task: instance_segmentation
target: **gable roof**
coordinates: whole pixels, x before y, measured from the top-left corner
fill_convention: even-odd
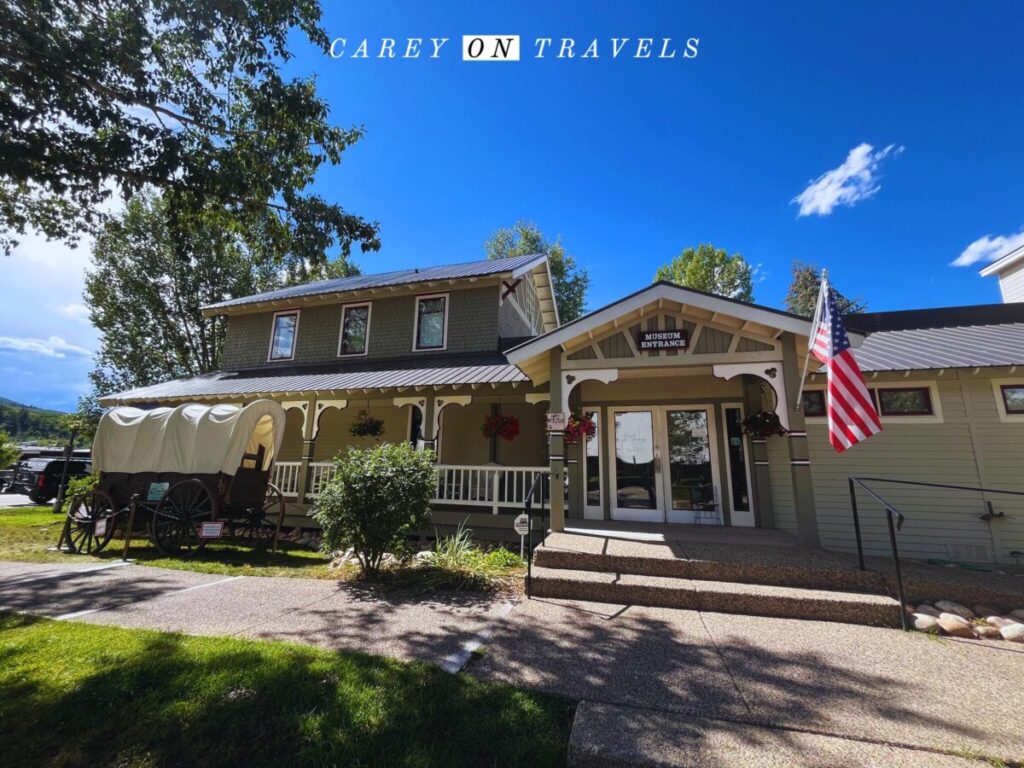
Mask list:
[[[517,364],[571,340],[620,316],[636,310],[660,299],[664,299],[725,315],[729,315],[784,331],[788,331],[804,336],[810,335],[811,319],[784,311],[684,287],[668,281],[659,281],[619,300],[508,350],[507,355],[510,361]],[[862,334],[850,332],[851,341],[856,347],[863,338]]]
[[[1024,259],[1024,244],[1012,250],[983,268],[979,272],[981,276],[989,276],[999,273]]]
[[[201,309],[206,315],[227,314],[233,309],[258,304],[271,304],[379,288],[508,274],[515,279],[547,263],[547,257],[543,254],[531,254],[524,256],[501,259],[489,259],[462,263],[401,270],[375,274],[353,276],[313,282],[272,291],[228,300],[205,306]]]

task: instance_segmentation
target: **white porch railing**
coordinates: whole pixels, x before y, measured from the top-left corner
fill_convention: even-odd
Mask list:
[[[437,465],[438,483],[433,502],[445,504],[484,507],[489,507],[494,515],[502,509],[521,509],[537,474],[546,475],[550,472],[547,467],[525,467],[486,465]],[[314,502],[318,496],[322,487],[329,481],[335,469],[332,462],[310,462],[310,479],[306,497],[307,502]],[[292,496],[297,495],[297,490],[292,490]],[[294,476],[297,482],[297,469]]]
[[[306,496],[307,503],[313,501],[319,496],[321,490],[329,481],[333,475],[335,470],[333,462],[311,462],[309,465],[310,473]]]
[[[490,507],[493,514],[498,514],[501,509],[521,509],[535,477],[539,474],[546,475],[550,472],[547,467],[523,467],[488,465],[438,465],[438,485],[433,502],[446,504]]]
[[[298,494],[298,485],[299,471],[301,466],[301,462],[281,462],[279,461],[274,463],[271,482],[280,489],[284,497],[289,498],[297,498]]]

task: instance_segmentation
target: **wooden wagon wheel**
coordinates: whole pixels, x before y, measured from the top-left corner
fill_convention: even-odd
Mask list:
[[[284,507],[284,496],[277,486],[268,483],[266,496],[262,505],[249,507],[245,511],[245,517],[240,519],[233,524],[232,529],[235,538],[255,544],[265,544],[274,539],[277,532],[279,520]]]
[[[215,520],[217,516],[217,500],[206,485],[196,478],[176,482],[165,493],[154,510],[150,528],[150,538],[162,553],[169,556],[183,554],[187,556],[198,552],[206,543],[199,535],[203,523]]]
[[[105,491],[95,489],[91,494],[75,497],[67,513],[67,536],[66,543],[70,552],[86,554],[98,553],[110,542],[114,531],[116,515],[113,500]],[[106,529],[97,535],[96,531],[97,525],[102,520],[106,521],[101,525]]]

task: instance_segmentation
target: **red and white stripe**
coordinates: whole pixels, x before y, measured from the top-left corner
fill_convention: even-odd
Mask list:
[[[880,421],[861,371],[851,350],[847,348],[836,355],[832,355],[831,320],[826,307],[820,316],[811,351],[827,368],[826,408],[830,443],[837,452],[841,453],[855,444],[881,431]]]

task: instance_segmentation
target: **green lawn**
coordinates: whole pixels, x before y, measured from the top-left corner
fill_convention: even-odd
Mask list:
[[[573,705],[562,699],[478,681],[466,675],[450,675],[430,665],[406,663],[354,653],[338,653],[282,643],[196,637],[53,621],[0,614],[0,752],[4,766],[353,766],[564,766]]]
[[[187,559],[164,557],[144,535],[133,538],[129,556],[141,564],[183,570],[230,575],[287,576],[332,579],[346,578],[352,574],[328,567],[328,560],[320,553],[285,542],[281,542],[278,553],[271,552],[269,547],[264,549],[218,543],[210,543],[197,555]],[[115,538],[98,556],[73,555],[48,550],[57,544],[64,516],[52,514],[52,507],[0,508],[0,560],[39,562],[102,562],[120,559],[124,541]]]

